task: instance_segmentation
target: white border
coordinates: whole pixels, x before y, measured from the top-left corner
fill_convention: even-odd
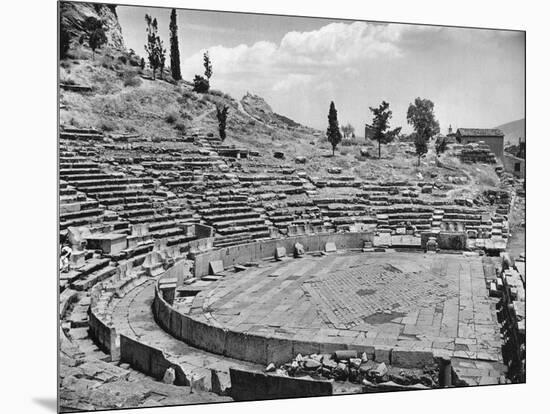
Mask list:
[[[2,412],[54,412],[56,393],[56,252],[56,32],[57,6],[54,0],[31,0],[3,4],[2,99],[2,203],[3,231],[1,237],[3,258],[1,267],[2,363]],[[535,2],[462,0],[453,2],[416,0],[361,2],[346,0],[320,3],[283,0],[265,2],[238,0],[151,0],[122,2],[133,4],[209,9],[436,24],[476,26],[527,30],[527,142],[529,280],[528,297],[528,385],[492,387],[277,401],[117,411],[143,413],[211,413],[218,412],[242,414],[264,412],[345,412],[357,411],[422,413],[500,411],[512,412],[533,408],[542,403],[546,389],[548,324],[546,318],[547,272],[543,266],[547,220],[544,216],[546,190],[545,169],[549,138],[545,128],[548,117],[548,15],[541,3],[534,7]]]

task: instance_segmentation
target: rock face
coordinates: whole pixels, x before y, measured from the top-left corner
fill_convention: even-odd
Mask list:
[[[273,127],[289,130],[298,130],[313,134],[315,130],[300,124],[285,116],[274,112],[269,104],[260,96],[251,94],[247,92],[247,94],[242,98],[240,102],[243,108],[250,116],[258,121]]]
[[[70,35],[72,41],[78,41],[78,39],[84,32],[84,22],[89,17],[93,17],[103,22],[106,29],[106,36],[108,40],[107,45],[118,50],[125,50],[121,26],[120,26],[116,12],[116,5],[84,3],[60,2],[60,14],[61,24],[67,31]]]

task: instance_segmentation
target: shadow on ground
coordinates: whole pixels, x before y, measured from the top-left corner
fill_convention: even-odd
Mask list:
[[[52,397],[40,397],[36,398],[36,397],[32,399],[34,403],[47,409],[53,412],[57,412],[57,399]]]

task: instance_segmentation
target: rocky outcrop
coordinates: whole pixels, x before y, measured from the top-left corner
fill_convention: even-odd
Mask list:
[[[119,50],[125,50],[124,40],[116,11],[116,5],[104,4],[82,3],[60,2],[60,20],[61,24],[69,34],[73,42],[78,40],[81,35],[85,33],[84,23],[88,17],[93,17],[102,21],[106,30],[106,36],[108,40],[107,46]]]
[[[285,129],[298,129],[312,133],[314,130],[308,127],[306,127],[298,123],[287,117],[274,112],[269,104],[260,96],[251,94],[247,92],[247,94],[242,98],[240,102],[244,110],[254,119],[270,126]]]

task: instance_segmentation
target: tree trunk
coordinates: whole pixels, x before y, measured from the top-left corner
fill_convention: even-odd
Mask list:
[[[378,143],[379,141],[379,159],[381,159],[381,143],[379,139]]]
[[[334,157],[335,150],[335,146],[332,146],[332,156]]]

